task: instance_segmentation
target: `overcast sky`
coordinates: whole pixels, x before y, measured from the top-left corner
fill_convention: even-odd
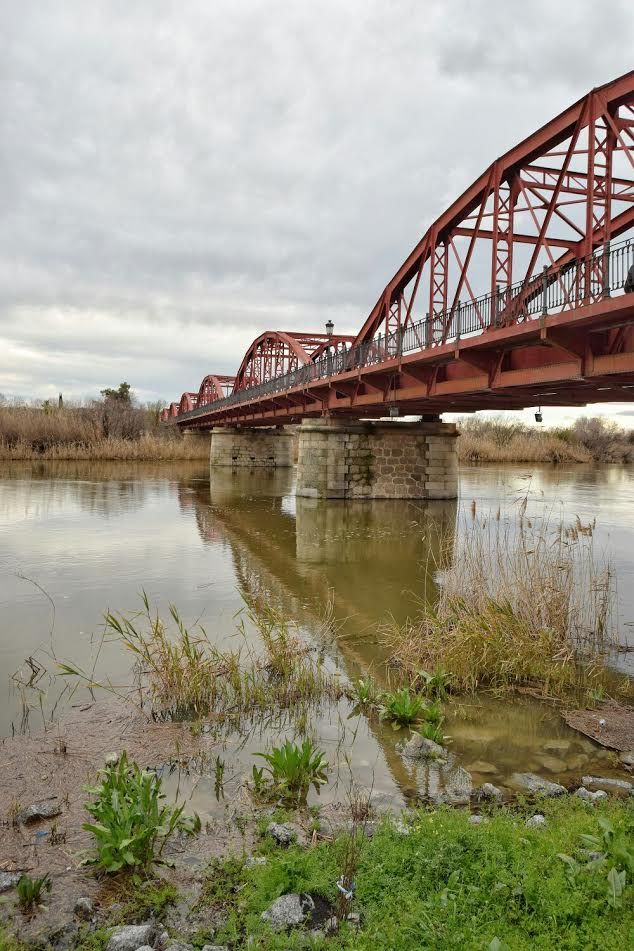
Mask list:
[[[320,329],[330,317],[340,332],[357,332],[387,280],[430,223],[494,158],[593,87],[627,71],[634,64],[634,19],[630,0],[585,0],[509,2],[453,0],[177,0],[0,0],[0,392],[23,397],[83,397],[127,379],[142,400],[177,398],[184,389],[197,389],[205,372],[234,372],[248,343],[265,328]],[[624,406],[607,408],[627,424]]]

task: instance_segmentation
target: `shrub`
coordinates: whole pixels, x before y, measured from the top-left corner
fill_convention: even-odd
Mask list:
[[[125,869],[149,869],[153,863],[160,861],[163,849],[170,835],[177,831],[192,834],[200,829],[199,817],[187,818],[183,816],[184,805],[176,808],[164,803],[165,797],[161,790],[161,780],[156,774],[141,770],[137,763],[128,763],[125,751],[117,765],[107,767],[101,771],[101,782],[96,786],[86,788],[96,799],[85,807],[95,821],[84,824],[83,828],[92,833],[96,839],[97,855],[89,863],[106,872],[112,873]]]

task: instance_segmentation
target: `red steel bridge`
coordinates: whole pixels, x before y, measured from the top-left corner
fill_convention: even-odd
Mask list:
[[[385,287],[357,335],[334,335],[330,323],[325,334],[268,330],[251,343],[235,376],[207,375],[196,392],[186,392],[163,413],[163,419],[188,429],[206,429],[218,425],[278,425],[318,416],[363,418],[532,407],[634,400],[634,294],[622,293],[628,271],[634,262],[634,71],[594,90],[500,157],[436,219]]]

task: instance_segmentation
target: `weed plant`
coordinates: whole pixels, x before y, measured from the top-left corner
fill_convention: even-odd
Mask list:
[[[316,748],[310,740],[307,739],[300,745],[287,740],[281,747],[273,747],[270,752],[254,754],[265,760],[266,765],[262,769],[269,777],[268,786],[264,781],[263,772],[255,769],[253,774],[257,792],[261,795],[266,792],[270,797],[297,804],[305,803],[311,785],[318,794],[320,787],[327,782],[328,765],[324,753]]]
[[[414,693],[407,687],[403,687],[392,692],[385,693],[382,698],[379,710],[381,718],[392,723],[394,729],[399,729],[403,726],[408,726],[422,719],[425,708],[425,700]]]
[[[96,856],[86,861],[101,871],[115,874],[123,869],[148,871],[153,864],[161,861],[164,847],[171,835],[176,832],[193,834],[200,829],[200,822],[197,816],[190,818],[183,816],[184,805],[173,807],[165,803],[165,796],[162,792],[160,778],[154,773],[141,770],[137,763],[129,763],[124,751],[117,765],[107,767],[100,771],[101,780],[95,787],[87,787],[86,791],[95,797],[85,808],[95,821],[86,823],[82,827],[93,834],[96,840]]]
[[[152,716],[157,719],[190,720],[196,723],[211,713],[236,718],[251,716],[259,711],[270,715],[279,710],[304,712],[307,704],[338,700],[344,694],[339,679],[327,673],[318,654],[291,631],[289,623],[270,607],[256,608],[249,603],[247,612],[262,637],[263,657],[245,649],[221,649],[213,644],[202,627],[188,629],[174,605],[170,605],[171,626],[151,610],[147,596],[142,592],[142,610],[132,616],[108,613],[105,618],[105,637],[117,641],[134,657],[136,674],[144,704],[149,701]],[[74,663],[58,663],[62,675],[76,677],[92,689],[104,687],[118,694],[123,692],[109,684],[97,683]],[[239,629],[245,627],[241,619]]]
[[[16,891],[18,899],[18,905],[23,913],[31,913],[35,907],[40,904],[44,892],[51,892],[52,885],[50,877],[48,874],[41,877],[31,878],[28,874],[23,874],[20,878],[16,886]]]
[[[308,940],[301,929],[274,935],[261,920],[261,914],[281,893],[307,892],[335,905],[338,893],[337,884],[351,844],[347,835],[319,842],[314,848],[278,850],[264,843],[267,865],[248,868],[232,859],[227,900],[220,899],[225,912],[224,922],[214,940],[236,947],[247,946],[263,951],[296,951],[309,947],[332,951],[394,951],[508,949],[515,951],[579,951],[580,947],[616,951],[629,947],[634,929],[634,885],[628,871],[615,907],[609,892],[608,866],[587,869],[571,879],[559,853],[576,855],[583,836],[599,836],[603,816],[614,830],[614,840],[631,841],[633,820],[628,804],[606,803],[596,808],[570,797],[560,801],[546,801],[538,807],[547,817],[546,827],[532,830],[525,828],[526,811],[498,810],[486,823],[470,826],[466,812],[448,809],[413,812],[408,835],[404,836],[386,820],[354,857],[354,910],[361,915],[361,928],[357,932],[343,922],[336,935]],[[210,876],[214,897],[223,893],[224,867],[216,863]],[[621,874],[626,864],[615,863]]]

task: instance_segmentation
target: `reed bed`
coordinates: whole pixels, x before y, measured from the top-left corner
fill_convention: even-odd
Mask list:
[[[0,407],[0,461],[67,460],[175,461],[207,458],[208,446],[202,441],[186,439],[175,427],[168,429],[159,429],[155,411],[104,401],[97,401],[89,407],[67,407],[47,411],[32,407]]]
[[[209,447],[195,440],[189,441],[181,437],[173,438],[148,433],[132,439],[117,437],[100,438],[85,442],[53,443],[40,450],[33,448],[32,444],[22,441],[10,444],[0,439],[0,461],[69,460],[94,461],[142,461],[163,462],[208,459]]]
[[[218,719],[252,717],[260,712],[269,715],[285,711],[304,719],[308,704],[339,700],[345,694],[339,678],[325,669],[320,653],[302,641],[286,620],[270,606],[262,608],[248,601],[245,614],[258,630],[261,640],[258,651],[246,646],[245,639],[237,649],[220,648],[212,643],[201,626],[189,630],[174,605],[170,606],[171,623],[166,623],[157,613],[153,613],[144,593],[140,612],[130,616],[109,613],[105,617],[105,639],[116,641],[133,656],[136,686],[132,692],[127,688],[118,688],[109,683],[97,682],[73,663],[57,663],[62,675],[76,677],[90,689],[103,688],[132,699],[139,697],[141,705],[155,720],[196,721],[208,717]],[[237,626],[244,631],[244,620]]]
[[[617,623],[615,581],[610,564],[598,557],[594,547],[593,526],[550,524],[548,519],[532,522],[521,513],[515,523],[475,516],[461,527],[460,539],[451,565],[439,574],[440,588],[436,604],[402,627],[385,630],[393,665],[412,682],[422,670],[447,672],[453,691],[474,691],[482,687],[504,689],[534,685],[543,694],[560,697],[582,691],[589,695],[609,693],[634,700],[634,684],[629,678],[617,676],[607,665],[616,648]]]
[[[533,426],[501,417],[490,419],[480,419],[476,417],[460,421],[461,438],[457,441],[460,460],[464,462],[527,463],[558,463],[563,464],[601,462],[612,463],[626,463],[634,461],[634,435],[621,429],[614,423],[603,418],[580,418],[572,427],[548,428]]]

